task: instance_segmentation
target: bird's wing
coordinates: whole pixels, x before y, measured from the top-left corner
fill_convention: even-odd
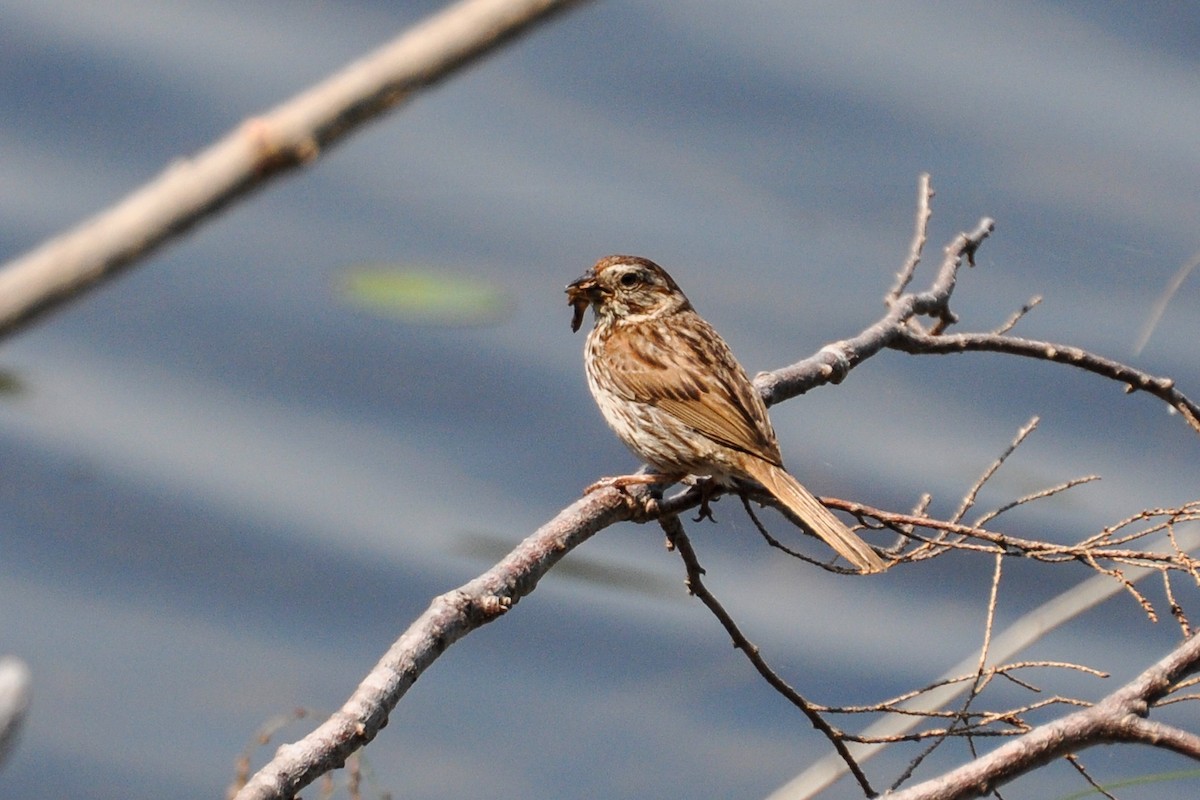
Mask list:
[[[667,326],[656,320],[621,327],[611,332],[605,343],[605,357],[610,370],[613,391],[626,399],[649,404],[673,415],[699,433],[725,446],[742,451],[777,465],[782,464],[779,448],[763,402],[744,371],[718,333],[698,316],[693,316],[688,325]]]

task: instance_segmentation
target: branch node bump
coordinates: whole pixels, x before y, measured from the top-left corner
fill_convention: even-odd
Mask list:
[[[828,378],[829,382],[835,384],[840,384],[850,372],[852,365],[849,357],[846,351],[845,342],[840,341],[823,346],[817,354],[825,359],[821,369],[822,376]]]
[[[512,606],[512,600],[510,597],[491,594],[480,598],[477,604],[478,608],[482,614],[489,618],[494,618],[502,615],[508,611]]]

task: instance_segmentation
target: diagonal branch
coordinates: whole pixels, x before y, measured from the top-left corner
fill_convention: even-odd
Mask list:
[[[608,502],[622,494],[616,489],[585,496],[537,530],[491,569],[462,586],[433,599],[427,610],[411,624],[360,684],[343,706],[301,741],[279,747],[273,759],[236,792],[236,800],[288,800],[320,776],[342,766],[348,757],[371,741],[386,724],[388,716],[416,680],[449,646],[474,630],[499,617],[522,598],[532,592],[544,574],[568,552],[602,529],[634,515],[632,504]]]
[[[0,268],[0,336],[12,333],[85,289],[119,272],[237,199],[266,184],[272,177],[305,165],[365,123],[394,108],[551,15],[583,0],[464,0],[423,21],[393,41],[304,92],[240,126],[202,152],[172,164],[164,172],[110,208]]]

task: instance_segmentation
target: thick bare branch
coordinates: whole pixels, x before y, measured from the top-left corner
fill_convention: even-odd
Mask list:
[[[372,740],[387,722],[388,715],[424,670],[450,646],[471,631],[499,617],[522,597],[532,592],[543,575],[568,552],[596,532],[620,520],[633,518],[634,506],[615,489],[585,496],[540,528],[491,569],[463,586],[435,598],[425,612],[412,623],[359,685],[343,707],[301,741],[279,747],[273,759],[236,792],[236,800],[289,800],[321,775],[342,766],[348,756]]]

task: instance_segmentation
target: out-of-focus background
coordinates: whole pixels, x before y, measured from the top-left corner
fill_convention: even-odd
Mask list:
[[[991,330],[1036,294],[1046,299],[1017,330],[1135,363],[1199,395],[1200,280],[1185,281],[1141,354],[1133,349],[1161,291],[1200,248],[1200,14],[1186,4],[753,2],[631,3],[610,0],[565,15],[346,142],[304,172],[272,186],[0,348],[0,649],[30,663],[35,697],[18,749],[0,777],[4,798],[217,798],[259,725],[296,707],[330,712],[430,599],[478,574],[597,478],[636,468],[589,399],[562,288],[602,254],[645,254],[667,267],[752,372],[792,362],[875,321],[911,238],[918,173],[932,172],[936,189],[929,265],[951,237],[988,214],[999,224],[955,294],[963,330]],[[453,647],[415,686],[366,755],[367,791],[400,797],[761,798],[829,750],[825,742],[761,681],[683,586],[681,566],[653,526],[608,529],[571,556],[511,614]],[[0,0],[0,257],[12,257],[119,198],[163,168],[394,35],[439,3]],[[1198,441],[1156,401],[1067,368],[986,355],[926,359],[885,353],[833,386],[773,409],[786,460],[813,490],[905,511],[926,491],[942,515],[1034,414],[1042,427],[981,496],[985,507],[1082,474],[1101,473],[1105,480],[1001,519],[1014,532],[1069,542],[1140,509],[1194,499]],[[992,563],[960,554],[870,579],[835,577],[767,550],[733,500],[716,505],[717,523],[690,526],[713,588],[775,666],[817,702],[863,704],[930,681],[979,644]],[[1093,698],[1168,650],[1180,634],[1169,620],[1153,625],[1122,596],[1025,654],[1092,664],[1114,676],[1034,679]],[[376,313],[346,294],[354,277],[381,264],[482,289],[471,320]],[[1013,564],[1001,589],[999,626],[1087,576],[1086,570]],[[1101,781],[1188,767],[1142,750],[1108,748],[1082,757]],[[1050,767],[1011,796],[1057,797],[1085,787],[1069,767]],[[1178,781],[1121,797],[1193,796]],[[868,767],[880,784],[904,762],[899,751]],[[856,796],[845,782],[827,796]]]

